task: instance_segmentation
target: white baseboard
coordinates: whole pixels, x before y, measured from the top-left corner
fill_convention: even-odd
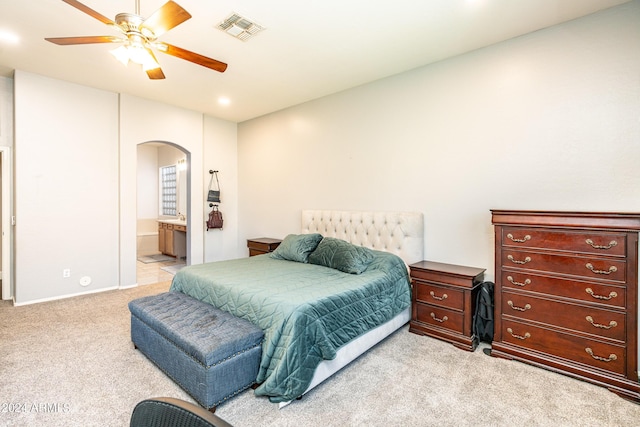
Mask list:
[[[70,298],[78,296],[108,291],[120,289],[117,285],[114,287],[104,288],[83,292],[59,296],[34,300],[18,303],[16,303],[14,297],[14,306],[21,306],[39,303],[53,301],[57,300]]]

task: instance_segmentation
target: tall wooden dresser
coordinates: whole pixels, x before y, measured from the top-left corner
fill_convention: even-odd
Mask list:
[[[495,329],[492,356],[514,359],[600,385],[627,399],[640,401],[640,384],[638,380],[638,291],[638,234],[640,230],[640,214],[618,213],[553,212],[492,210],[492,221],[495,231]]]

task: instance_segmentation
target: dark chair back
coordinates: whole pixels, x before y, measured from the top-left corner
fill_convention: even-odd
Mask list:
[[[144,400],[138,403],[134,409],[131,418],[130,427],[232,427],[230,424],[205,409],[185,401],[178,399],[166,397],[158,397]]]

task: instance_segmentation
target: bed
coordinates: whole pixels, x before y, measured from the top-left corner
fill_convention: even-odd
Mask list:
[[[407,265],[423,258],[423,218],[421,213],[389,212],[319,211],[302,211],[302,226],[300,234],[287,236],[274,253],[247,258],[196,265],[183,268],[175,276],[170,290],[181,292],[250,321],[266,331],[255,395],[265,396],[282,406],[303,395],[377,343],[409,321],[411,296]]]

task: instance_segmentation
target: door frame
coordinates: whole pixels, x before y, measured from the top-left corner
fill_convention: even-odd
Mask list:
[[[0,161],[2,182],[1,211],[1,228],[2,234],[1,238],[2,256],[1,264],[2,272],[2,299],[10,299],[14,298],[13,276],[12,272],[13,260],[13,227],[15,224],[15,217],[13,216],[12,195],[12,176],[13,178],[12,170],[13,160],[11,147],[0,147]]]

